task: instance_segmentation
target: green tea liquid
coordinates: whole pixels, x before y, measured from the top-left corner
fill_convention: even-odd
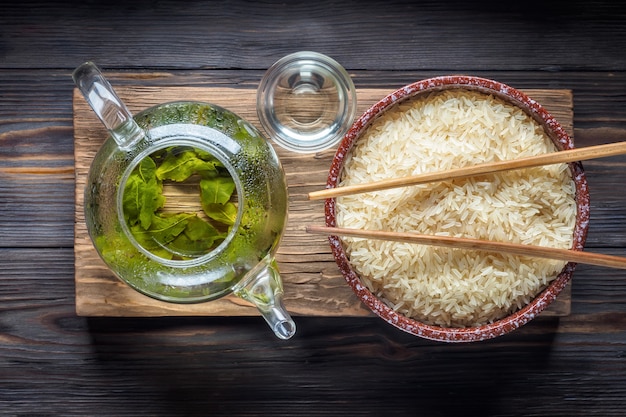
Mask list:
[[[155,152],[141,159],[126,180],[122,197],[124,220],[137,243],[147,251],[160,258],[172,260],[184,260],[196,258],[209,253],[222,243],[236,222],[238,214],[238,197],[236,184],[226,167],[212,154],[202,149],[186,146],[171,146]]]

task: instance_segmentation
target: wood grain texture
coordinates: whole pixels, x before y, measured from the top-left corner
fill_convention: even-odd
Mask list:
[[[334,149],[312,154],[297,154],[275,146],[284,167],[289,189],[289,220],[283,240],[277,254],[277,259],[284,283],[286,308],[294,315],[327,316],[368,316],[373,315],[356,297],[346,284],[334,262],[327,240],[323,237],[306,234],[305,226],[309,224],[324,224],[323,201],[308,201],[308,192],[324,188]],[[100,259],[89,238],[84,219],[84,186],[90,163],[107,134],[79,92],[74,90],[74,102],[76,197],[75,227],[76,287],[76,313],[83,316],[138,316],[201,315],[234,316],[259,315],[255,307],[235,296],[229,296],[207,303],[184,305],[162,302],[140,294],[118,280]],[[131,86],[118,89],[118,93],[132,113],[162,102],[188,99],[211,102],[232,110],[260,128],[255,109],[255,89],[175,87],[168,88]],[[527,93],[545,105],[569,133],[573,132],[572,93],[565,90],[532,90]],[[393,90],[387,89],[358,89],[358,115]],[[567,315],[570,311],[570,285],[544,315]]]
[[[265,69],[281,57],[297,50],[315,50],[338,58],[346,69],[387,70],[440,70],[449,68],[545,71],[598,70],[626,70],[626,31],[620,21],[624,15],[620,2],[575,0],[566,3],[533,1],[506,4],[496,0],[485,0],[480,2],[394,1],[351,0],[338,2],[295,0],[286,4],[280,1],[212,1],[210,5],[201,0],[185,1],[184,7],[177,1],[152,1],[148,0],[96,2],[44,2],[27,0],[16,5],[0,5],[0,26],[4,32],[14,34],[10,48],[4,48],[2,68],[75,68],[87,57],[114,68],[218,68]],[[58,52],[42,59],[30,50]],[[182,22],[175,31],[167,29],[175,22]],[[162,25],[154,24],[164,19],[168,21]]]

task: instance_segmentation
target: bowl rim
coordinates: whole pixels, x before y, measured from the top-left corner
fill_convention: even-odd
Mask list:
[[[497,337],[513,331],[533,319],[556,299],[557,295],[563,290],[572,277],[576,264],[571,262],[566,264],[556,278],[527,305],[511,314],[491,323],[478,326],[461,328],[430,325],[405,316],[396,312],[371,292],[361,281],[358,275],[352,268],[338,236],[328,236],[334,258],[343,276],[358,298],[380,317],[392,325],[408,333],[427,339],[448,342],[468,342],[485,340]],[[573,140],[559,123],[543,106],[520,91],[500,82],[480,77],[461,75],[451,75],[425,79],[405,86],[389,94],[373,105],[359,117],[345,135],[338,148],[332,161],[327,180],[327,188],[335,188],[341,177],[343,162],[362,132],[386,110],[401,102],[422,94],[454,88],[468,89],[491,94],[519,107],[540,124],[559,150],[574,149]],[[585,174],[581,162],[569,163],[575,184],[576,220],[572,249],[582,251],[587,237],[589,218],[589,193]],[[336,200],[332,198],[325,201],[325,218],[327,226],[336,227]]]

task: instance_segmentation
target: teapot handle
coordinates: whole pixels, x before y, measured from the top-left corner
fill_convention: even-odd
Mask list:
[[[144,131],[137,125],[128,109],[115,92],[110,84],[102,74],[98,67],[92,62],[85,62],[75,69],[72,75],[74,82],[83,95],[87,102],[110,133],[118,145],[121,150],[130,150],[141,140],[146,136]]]
[[[263,264],[261,269],[257,271],[253,271],[251,277],[234,291],[236,295],[254,304],[261,313],[263,317],[278,338],[283,339],[289,339],[296,333],[296,325],[285,308],[282,299],[283,293],[282,282],[275,261],[272,260]]]

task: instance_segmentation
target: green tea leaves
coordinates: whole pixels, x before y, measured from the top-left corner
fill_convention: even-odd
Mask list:
[[[125,183],[122,201],[125,219],[134,237],[143,248],[162,258],[171,259],[183,259],[207,253],[224,240],[230,227],[235,223],[238,210],[234,198],[236,191],[235,182],[223,165],[211,154],[202,150],[185,147],[171,147],[155,153],[143,159],[133,171]],[[163,183],[169,181],[179,184],[189,180],[198,187],[198,199],[202,209],[199,213],[173,212],[164,209]]]
[[[216,166],[214,161],[207,161],[200,159],[194,150],[186,150],[179,153],[171,152],[167,153],[163,161],[156,170],[156,176],[161,180],[170,180],[180,182],[187,180],[192,174],[196,173],[204,176],[211,177],[218,174]]]
[[[162,185],[157,179],[155,174],[156,170],[156,166],[154,162],[151,158],[144,158],[137,167],[128,179],[126,183],[123,198],[124,213],[126,221],[132,226],[138,223],[145,229],[149,228],[151,224],[153,213],[164,205],[165,199],[162,194]]]
[[[147,231],[153,240],[162,246],[165,246],[171,242],[184,231],[187,226],[189,218],[194,214],[183,213],[171,215],[172,214],[154,215],[151,227]]]
[[[234,224],[237,216],[237,208],[234,204],[229,202],[225,204],[210,204],[204,205],[203,203],[203,208],[205,212],[210,218],[214,220],[230,226]]]
[[[235,184],[231,177],[217,177],[210,179],[205,179],[200,181],[201,195],[202,204],[226,204],[230,199],[235,189]]]
[[[192,255],[196,255],[205,253],[207,248],[215,246],[225,238],[226,233],[221,233],[209,223],[195,216],[188,219],[186,227],[183,233],[179,234],[170,246],[177,252]]]
[[[155,179],[156,173],[156,164],[152,158],[144,158],[140,163],[136,169],[136,174],[146,183]]]

